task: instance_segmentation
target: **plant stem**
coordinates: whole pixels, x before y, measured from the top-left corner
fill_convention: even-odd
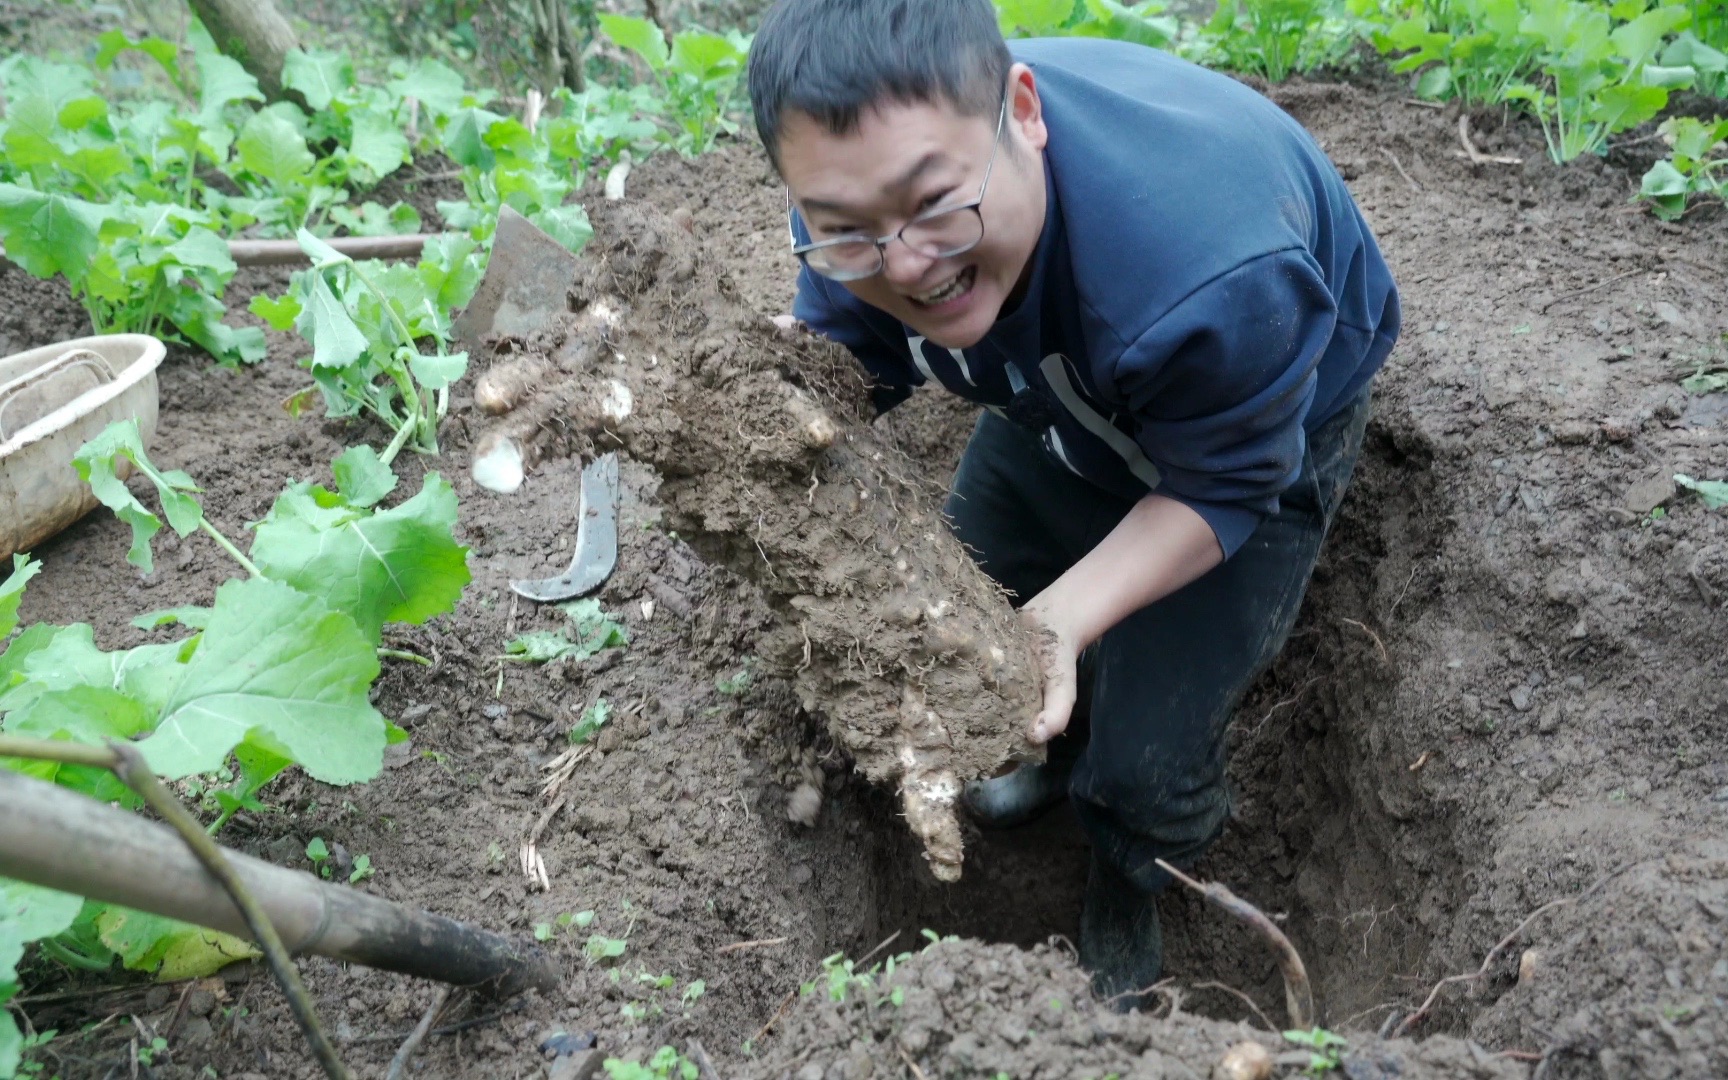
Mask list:
[[[110,969],[111,961],[99,961],[61,944],[51,938],[43,938],[36,941],[37,948],[51,958],[68,966],[91,972],[106,972]]]
[[[389,467],[401,450],[409,435],[414,431],[416,424],[412,422],[406,422],[398,428],[393,439],[380,456],[381,463]]]
[[[376,652],[380,658],[398,659],[412,662],[428,667],[433,666],[432,660],[411,651],[379,647]]]
[[[254,578],[260,578],[264,576],[255,564],[206,519],[200,519],[200,529],[207,534],[228,554],[234,559]]]

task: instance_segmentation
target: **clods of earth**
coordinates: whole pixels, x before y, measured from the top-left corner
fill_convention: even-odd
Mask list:
[[[973,418],[961,404],[926,393],[872,425],[846,357],[772,326],[791,301],[780,192],[760,152],[741,144],[693,162],[659,158],[637,169],[623,204],[591,203],[597,229],[566,321],[533,340],[495,342],[482,364],[540,364],[522,405],[494,418],[460,395],[437,459],[402,459],[402,472],[440,471],[456,485],[475,580],[456,612],[387,642],[435,661],[387,664],[375,704],[410,733],[375,783],[341,790],[287,777],[223,833],[229,844],[295,866],[314,835],[371,858],[367,891],[495,929],[545,938],[565,973],[562,991],[500,1003],[457,997],[408,1072],[430,1078],[566,1075],[592,1033],[604,1055],[645,1060],[666,1045],[725,1078],[1205,1076],[1239,1043],[1262,1043],[1278,1076],[1306,1069],[1308,1052],[1279,1037],[1284,997],[1274,956],[1244,928],[1188,894],[1163,899],[1168,976],[1148,1010],[1122,1016],[1092,999],[1072,953],[1086,852],[1074,820],[1060,812],[1022,830],[979,835],[942,801],[955,778],[1025,753],[1003,718],[1024,700],[1028,647],[934,516]],[[1313,131],[1350,181],[1404,289],[1407,331],[1378,387],[1364,456],[1288,649],[1242,704],[1230,741],[1235,818],[1195,874],[1224,882],[1278,921],[1306,957],[1324,1026],[1350,1040],[1339,1066],[1348,1077],[1698,1077],[1728,1075],[1728,757],[1724,757],[1728,520],[1674,485],[1673,474],[1728,475],[1723,396],[1686,392],[1682,378],[1728,362],[1728,213],[1706,207],[1668,225],[1627,204],[1649,146],[1554,168],[1529,125],[1475,117],[1476,146],[1522,165],[1467,160],[1454,114],[1409,104],[1396,88],[1294,83],[1269,92]],[[27,985],[23,1010],[38,1030],[117,1020],[54,1044],[62,1077],[124,1075],[131,1040],[162,1036],[152,1077],[314,1077],[317,1070],[268,975],[244,964],[195,985]],[[176,350],[165,365],[156,461],[198,478],[209,515],[231,533],[258,519],[289,478],[320,478],[341,447],[378,434],[281,410],[305,382],[295,339],[275,334],[267,362],[237,373]],[[90,622],[107,649],[150,639],[127,623],[136,612],[204,601],[229,566],[198,537],[161,540],[156,573],[141,578],[125,561],[125,526],[99,511],[35,552],[45,567],[23,602],[26,621]],[[568,562],[580,467],[587,454],[623,448],[620,566],[598,596],[631,640],[586,661],[499,665],[505,640],[566,618],[513,597],[509,579],[550,575]],[[312,959],[301,966],[340,1052],[359,1075],[379,1075],[436,990],[409,978]],[[66,291],[0,263],[0,348],[9,351],[88,332]],[[468,479],[473,453],[499,438],[519,439],[531,468],[519,492],[498,496]],[[604,699],[613,717],[550,798],[544,792],[574,721]],[[286,278],[252,270],[229,293],[231,312]],[[437,180],[409,187],[430,213]],[[612,379],[632,388],[623,424]]]

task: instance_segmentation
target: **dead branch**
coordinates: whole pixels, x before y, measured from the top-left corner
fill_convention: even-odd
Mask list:
[[[721,955],[758,948],[777,946],[785,943],[790,940],[787,936],[767,939],[759,939],[736,942],[715,949],[717,955]]]
[[[1578,895],[1549,902],[1536,909],[1490,949],[1477,972],[1449,976],[1436,983],[1421,1006],[1393,1030],[1392,1038],[1403,1037],[1419,1022],[1428,1015],[1445,986],[1461,982],[1474,982],[1485,978],[1497,957],[1535,921],[1543,915],[1559,907],[1579,903],[1595,893],[1610,881],[1637,864],[1627,863],[1605,874]]]
[[[437,1017],[448,1001],[451,988],[443,985],[438,991],[417,1025],[402,1044],[388,1066],[386,1080],[400,1080],[413,1056],[425,1039]]]
[[[1314,1027],[1314,1007],[1311,985],[1302,959],[1289,939],[1275,923],[1255,906],[1237,896],[1227,887],[1217,882],[1202,884],[1160,858],[1155,863],[1177,880],[1229,914],[1253,928],[1271,945],[1277,957],[1285,988],[1287,1012],[1292,1027],[1305,1030]]]
[[[1465,157],[1474,165],[1490,164],[1515,165],[1522,165],[1523,161],[1521,157],[1485,155],[1476,147],[1471,136],[1468,113],[1461,111],[1458,122],[1458,136],[1463,149],[1461,156]]]
[[[1389,148],[1381,147],[1381,152],[1391,163],[1400,175],[1415,193],[1419,193],[1423,190],[1421,186],[1407,171],[1395,154]]]

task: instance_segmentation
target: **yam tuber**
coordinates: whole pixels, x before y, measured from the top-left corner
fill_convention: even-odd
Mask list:
[[[542,385],[550,367],[543,358],[529,356],[516,358],[495,365],[477,381],[474,392],[474,404],[484,413],[491,416],[503,415],[515,409],[536,389]]]

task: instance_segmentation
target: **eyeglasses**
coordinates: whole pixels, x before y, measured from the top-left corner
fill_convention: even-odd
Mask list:
[[[1005,129],[1007,97],[1004,93],[993,149],[976,198],[963,204],[936,208],[913,218],[894,233],[873,240],[862,236],[847,236],[801,245],[796,242],[789,189],[787,193],[788,226],[793,252],[812,272],[839,282],[862,280],[880,273],[885,265],[885,246],[897,239],[926,258],[939,259],[961,255],[977,246],[983,238],[984,226],[980,210]]]

